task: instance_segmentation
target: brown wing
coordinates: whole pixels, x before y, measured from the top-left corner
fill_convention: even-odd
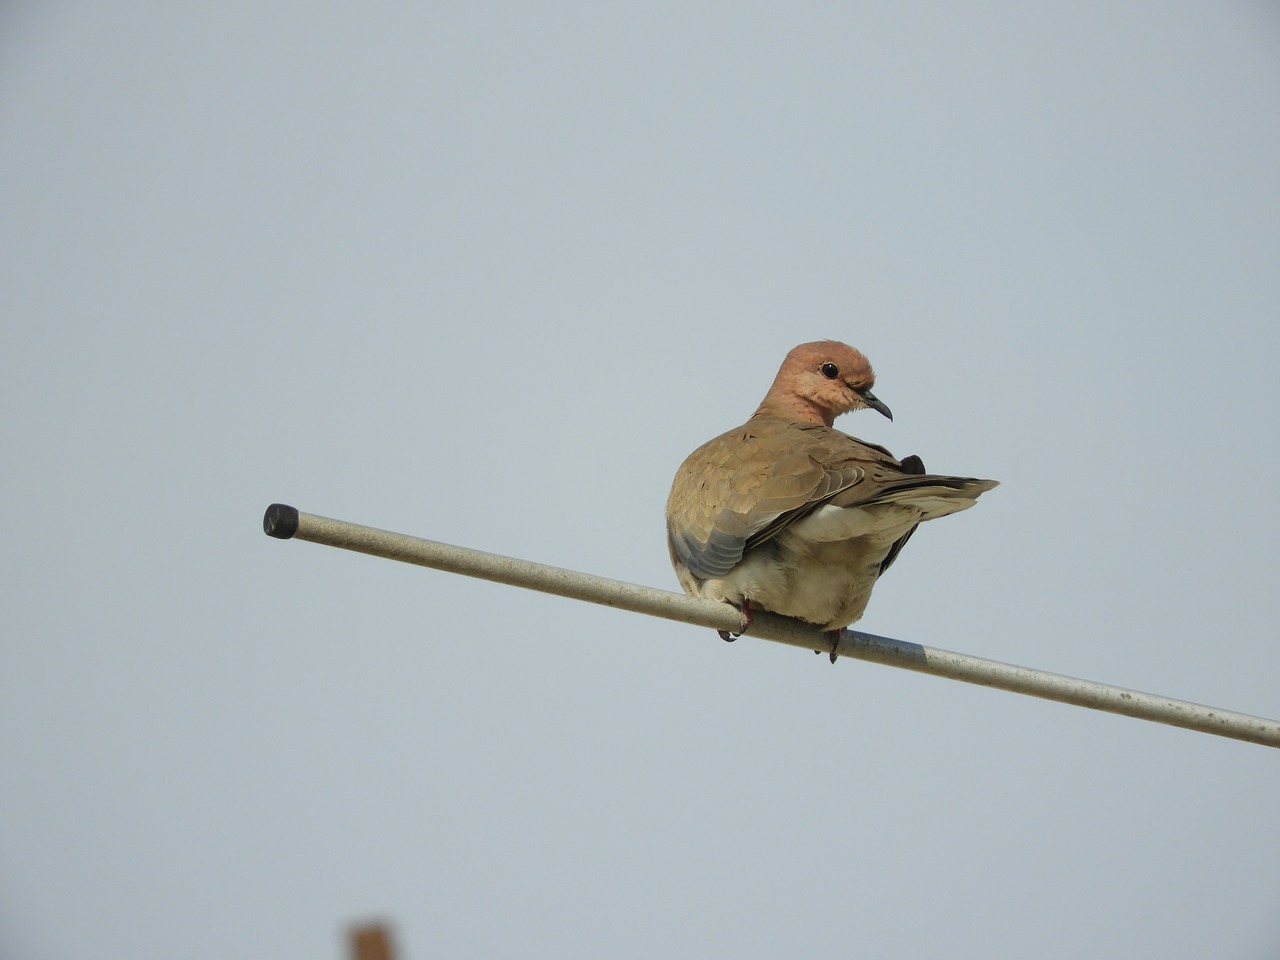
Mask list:
[[[673,556],[701,580],[724,575],[740,562],[745,552],[776,537],[780,532],[826,503],[851,508],[883,502],[903,502],[922,507],[922,521],[968,507],[980,494],[998,485],[995,481],[926,474],[920,458],[912,456],[900,463],[883,447],[861,441],[825,425],[772,420],[754,420],[707,443],[691,454],[677,473],[668,503],[667,517],[669,542]],[[882,574],[892,563],[914,531],[914,527],[892,545],[879,569]]]
[[[775,420],[754,420],[706,443],[692,454],[678,470],[668,503],[668,533],[673,554],[701,579],[724,575],[739,562],[746,551],[777,536],[782,530],[833,498],[859,489],[871,473],[893,475],[902,466],[885,450],[819,424],[801,424]]]

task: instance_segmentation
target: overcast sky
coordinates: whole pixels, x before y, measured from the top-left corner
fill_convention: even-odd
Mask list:
[[[12,960],[341,956],[344,925],[376,916],[392,921],[403,957],[1040,957],[1273,958],[1280,954],[1280,754],[1262,747],[753,641],[306,544],[264,538],[259,518],[271,503],[674,590],[661,519],[671,476],[690,449],[748,417],[792,344],[832,336],[866,351],[895,420],[852,414],[837,425],[940,471],[1002,480],[974,509],[924,527],[881,584],[860,627],[876,633],[1250,712],[1280,717],[1280,391],[1280,7],[1271,2],[917,4],[7,3],[0,14],[0,388],[4,403],[0,676],[0,956]]]

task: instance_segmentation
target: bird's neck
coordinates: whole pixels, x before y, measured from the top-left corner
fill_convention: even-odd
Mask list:
[[[774,419],[794,422],[822,424],[832,428],[835,416],[812,401],[793,394],[776,395],[772,394],[767,395],[750,419]]]

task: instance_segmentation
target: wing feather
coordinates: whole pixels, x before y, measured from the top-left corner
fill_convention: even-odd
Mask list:
[[[925,511],[924,520],[953,510],[957,499],[971,499],[996,485],[994,481],[926,474],[920,458],[912,456],[900,462],[887,450],[823,425],[763,419],[751,421],[708,442],[690,455],[677,473],[667,505],[668,538],[673,555],[700,579],[724,576],[738,564],[746,551],[769,541],[824,504],[851,507],[902,500],[936,504],[936,512]],[[887,570],[914,531],[914,527],[893,543],[879,570]]]

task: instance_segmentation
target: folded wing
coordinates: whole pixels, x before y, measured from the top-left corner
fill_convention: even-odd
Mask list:
[[[691,454],[677,473],[668,504],[668,533],[672,554],[699,580],[724,576],[741,561],[745,552],[774,538],[788,528],[824,507],[853,508],[883,503],[900,503],[920,510],[921,521],[970,507],[979,494],[997,485],[993,480],[927,475],[918,456],[898,461],[884,448],[858,440],[825,425],[774,420],[753,420],[708,442]],[[914,526],[893,543],[879,569],[887,570],[913,531]],[[806,529],[826,527],[825,522],[809,524]],[[839,536],[838,521],[831,535]]]

